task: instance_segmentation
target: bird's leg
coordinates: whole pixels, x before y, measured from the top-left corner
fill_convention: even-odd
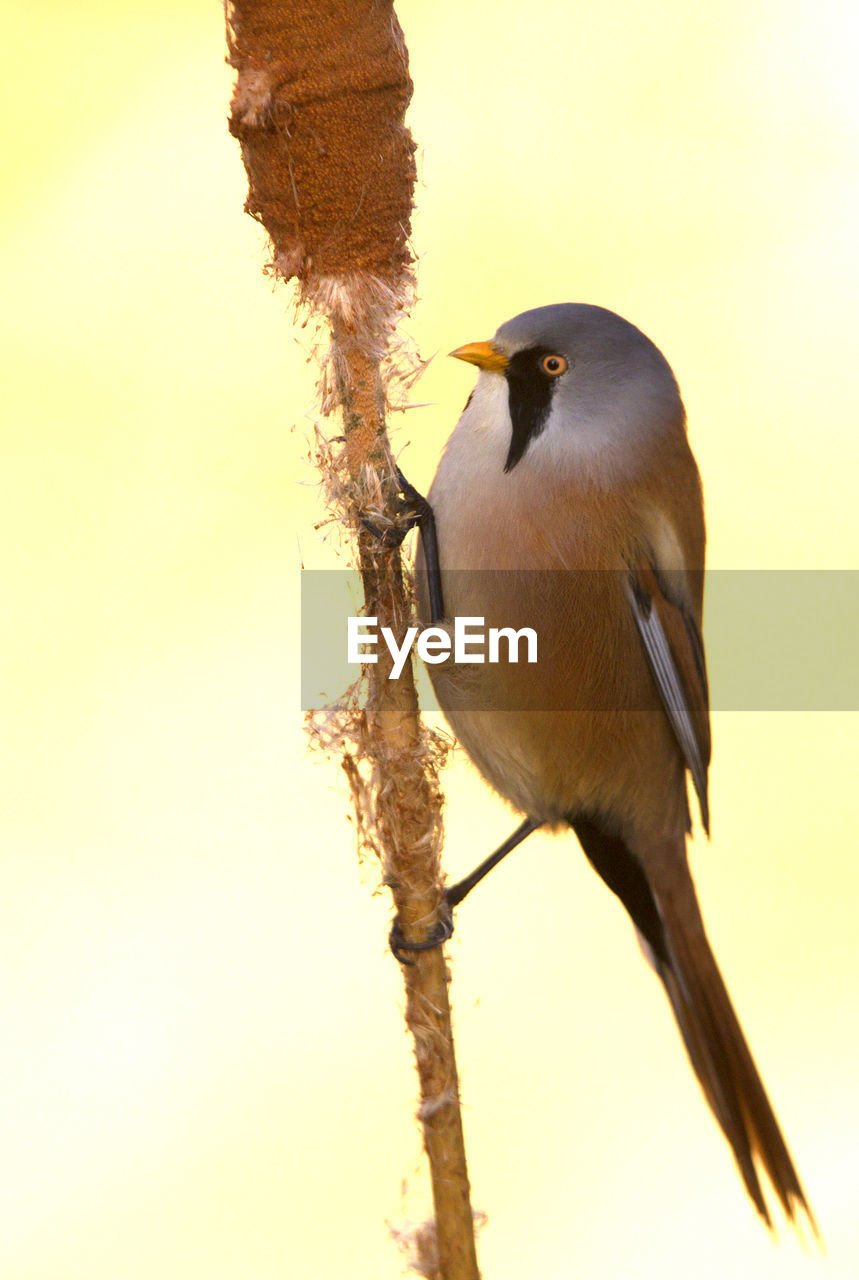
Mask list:
[[[398,480],[406,502],[410,504],[415,514],[415,522],[420,531],[426,569],[430,609],[430,622],[437,625],[444,617],[444,608],[437,532],[433,510],[427,499],[419,493],[407,480],[401,470],[397,468]]]
[[[465,897],[504,857],[522,842],[525,838],[543,824],[537,820],[528,817],[508,839],[467,876],[444,891],[442,908],[438,922],[431,936],[421,943],[410,943],[405,940],[396,917],[389,933],[389,945],[395,957],[403,964],[411,964],[404,952],[428,950],[445,942],[453,935],[453,923],[451,909],[459,904]]]
[[[539,821],[529,817],[488,857],[482,862],[466,877],[446,889],[444,895],[446,903],[452,908],[460,904],[467,895],[503,858],[543,824]]]
[[[361,517],[362,525],[386,547],[398,547],[409,531],[416,526],[420,531],[428,580],[428,590],[432,625],[440,622],[444,616],[444,609],[437,535],[433,511],[429,502],[407,480],[398,467],[396,473],[402,498],[399,513],[402,522],[382,530],[367,518]]]

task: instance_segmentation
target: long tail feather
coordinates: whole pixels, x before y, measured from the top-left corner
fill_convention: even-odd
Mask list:
[[[709,1104],[733,1152],[746,1189],[768,1227],[773,1224],[760,1182],[759,1167],[766,1173],[789,1220],[798,1224],[798,1211],[803,1210],[815,1235],[820,1237],[807,1200],[707,939],[687,861],[684,836],[650,839],[639,833],[629,842],[597,817],[576,813],[569,818],[590,862],[611,890],[620,898],[636,926],[649,958],[663,982],[691,1062]]]
[[[709,944],[690,877],[687,892],[662,898],[657,895],[668,958],[656,964],[677,1020],[691,1062],[711,1108],[730,1145],[748,1193],[769,1228],[772,1224],[755,1163],[756,1158],[770,1181],[788,1218],[794,1222],[801,1207],[816,1235],[817,1228],[806,1197]]]

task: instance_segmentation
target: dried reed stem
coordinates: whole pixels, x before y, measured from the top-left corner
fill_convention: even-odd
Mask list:
[[[272,240],[274,274],[298,280],[299,302],[331,327],[331,349],[320,387],[324,411],[342,408],[345,440],[342,450],[322,449],[323,478],[339,518],[354,529],[367,612],[400,636],[411,618],[411,594],[397,550],[385,550],[360,522],[368,510],[396,523],[396,478],[386,430],[383,367],[412,288],[407,234],[414,174],[412,141],[402,121],[411,92],[405,48],[390,0],[334,0],[322,7],[314,0],[232,0],[227,9],[229,58],[237,73],[229,127],[240,140],[250,186],[246,208],[264,224]],[[339,747],[364,841],[379,853],[404,935],[410,941],[423,941],[436,923],[441,902],[441,796],[437,776],[439,753],[421,722],[410,664],[397,681],[389,679],[390,663],[380,651],[378,662],[366,668],[366,705],[331,710],[326,723],[326,741]],[[416,1245],[421,1271],[434,1280],[479,1280],[448,998],[448,973],[441,948],[414,954],[414,965],[404,967],[407,1024],[414,1038],[421,1101],[419,1111],[430,1168],[435,1214],[434,1233],[423,1231]]]

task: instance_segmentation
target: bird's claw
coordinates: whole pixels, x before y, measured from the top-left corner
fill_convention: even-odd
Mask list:
[[[397,525],[391,524],[386,528],[382,528],[368,518],[360,516],[360,524],[385,548],[395,548],[401,544],[409,531],[414,527],[416,521],[409,521],[404,524]]]
[[[428,937],[423,942],[413,942],[407,941],[400,926],[399,917],[395,917],[389,933],[389,946],[394,956],[401,964],[410,966],[415,963],[403,953],[428,951],[442,945],[453,935],[454,930],[452,914],[444,897],[439,909],[439,916]]]
[[[377,539],[385,548],[395,548],[401,544],[410,530],[421,524],[426,515],[429,505],[426,500],[410,483],[397,466],[396,475],[401,496],[397,502],[396,517],[400,523],[392,523],[383,528],[367,517],[361,516],[360,521],[363,527]]]

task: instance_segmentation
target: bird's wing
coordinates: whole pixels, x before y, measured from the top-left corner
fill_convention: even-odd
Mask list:
[[[692,778],[698,798],[703,826],[709,833],[709,811],[707,787],[707,772],[710,756],[709,696],[703,642],[698,624],[689,605],[670,588],[667,575],[661,575],[647,559],[630,570],[627,582],[630,605],[661,700]]]

